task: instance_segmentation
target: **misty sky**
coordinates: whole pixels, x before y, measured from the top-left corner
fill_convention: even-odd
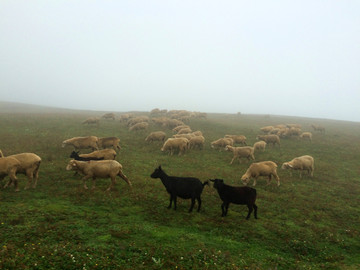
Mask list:
[[[273,114],[360,121],[360,1],[356,0],[249,1],[171,0],[92,1],[0,0],[0,100],[70,108],[117,111],[141,110],[148,111],[157,107],[161,109],[184,109],[192,111],[235,113]]]

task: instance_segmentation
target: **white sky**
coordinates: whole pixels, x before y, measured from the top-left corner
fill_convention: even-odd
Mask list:
[[[157,107],[161,109],[182,109],[208,112],[276,114],[360,121],[360,1],[334,0],[269,1],[153,0],[106,1],[76,0],[66,1],[0,0],[0,100],[70,108],[117,111],[141,110],[148,111]]]

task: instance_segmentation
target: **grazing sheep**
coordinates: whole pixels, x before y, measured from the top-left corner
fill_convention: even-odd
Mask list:
[[[254,177],[254,181],[253,186],[257,185],[256,184],[257,178],[260,176],[268,176],[267,185],[269,185],[271,180],[271,176],[273,176],[276,178],[278,187],[280,184],[280,180],[277,174],[277,164],[271,161],[262,161],[264,162],[259,162],[251,164],[245,173],[241,178],[241,181],[242,179],[244,185],[247,185],[250,179]]]
[[[175,138],[185,138],[189,140],[194,137],[195,137],[195,135],[191,133],[187,134],[176,134],[172,136]]]
[[[270,131],[274,129],[274,127],[272,126],[266,126],[259,129],[265,134],[268,134]]]
[[[257,140],[260,140],[264,141],[268,144],[273,144],[274,147],[277,143],[280,147],[280,139],[278,135],[270,134],[272,135],[259,135],[257,136]]]
[[[169,151],[169,154],[173,156],[174,150],[178,150],[179,151],[178,155],[184,154],[185,152],[188,148],[189,144],[189,140],[185,138],[168,138],[163,145],[161,149],[162,153],[163,152]]]
[[[221,206],[222,212],[222,217],[226,217],[228,210],[230,202],[231,203],[242,205],[247,205],[248,209],[248,214],[246,218],[248,220],[253,210],[254,210],[254,216],[257,220],[257,207],[255,203],[257,194],[256,189],[249,187],[237,187],[228,185],[224,183],[223,179],[209,179],[214,183],[213,187],[217,190],[220,197],[223,202]]]
[[[225,135],[225,138],[232,138],[234,143],[245,145],[247,145],[246,142],[246,137],[243,135]]]
[[[301,129],[296,127],[291,127],[287,129],[284,135],[285,137],[296,136],[300,136],[301,134]]]
[[[199,136],[203,136],[203,133],[201,131],[197,130],[197,131],[191,133],[192,135]]]
[[[63,148],[68,145],[72,146],[76,149],[75,150],[81,149],[85,149],[90,148],[93,150],[98,150],[98,137],[94,136],[90,136],[86,137],[74,137],[70,139],[68,139],[62,142],[62,146]]]
[[[106,119],[110,119],[115,120],[115,114],[113,113],[107,113],[103,115],[102,118]]]
[[[291,128],[297,128],[301,129],[301,125],[299,124],[286,124],[286,127]]]
[[[85,161],[96,160],[94,161],[99,160],[104,160],[104,158],[102,157],[83,157],[79,156],[79,150],[78,152],[72,151],[71,155],[70,153],[70,158],[72,158],[79,161]]]
[[[155,141],[159,141],[164,142],[166,137],[166,133],[162,131],[154,131],[156,132],[151,132],[145,139],[145,141],[150,143]]]
[[[230,163],[231,165],[235,159],[239,159],[239,163],[241,163],[241,158],[247,158],[248,160],[253,159],[251,160],[255,160],[254,153],[254,148],[249,146],[239,147],[235,147],[228,145],[225,148],[226,151],[229,151],[233,153],[233,157]]]
[[[197,148],[201,150],[204,146],[205,140],[204,136],[195,136],[191,138],[190,137],[189,144],[189,149],[193,149]]]
[[[130,120],[131,116],[130,114],[122,114],[121,116],[120,114],[120,118],[119,121],[122,122],[126,122]]]
[[[228,145],[234,146],[233,145],[233,139],[231,138],[221,138],[215,141],[211,142],[211,148],[215,149],[218,148],[219,150],[220,151],[226,147]]]
[[[41,162],[41,158],[37,155],[33,153],[19,153],[21,154],[16,154],[8,156],[16,159],[20,162],[20,166],[17,171],[17,175],[19,173],[26,175],[28,179],[28,182],[24,189],[28,189],[32,183],[32,188],[36,188],[37,183],[39,174],[39,169]]]
[[[192,132],[191,128],[183,128],[181,129],[176,133],[180,135],[181,134],[187,134]]]
[[[144,130],[148,128],[149,124],[146,122],[139,122],[141,123],[137,123],[133,125],[129,128],[129,131],[133,131]]]
[[[139,123],[145,122],[148,123],[149,121],[149,117],[147,116],[139,116],[134,118],[133,118],[128,121],[127,124],[130,127]]]
[[[93,160],[97,159],[99,160],[103,159],[104,160],[115,160],[115,159],[117,155],[116,151],[112,149],[104,149],[100,150],[97,150],[90,153],[84,154],[80,154],[79,157],[84,158],[93,158]]]
[[[312,141],[312,133],[310,132],[303,132],[300,136],[301,139],[306,139],[310,141],[311,143]]]
[[[117,150],[121,150],[121,148],[119,144],[120,140],[119,138],[115,137],[104,137],[102,138],[98,138],[98,144],[99,148],[112,148],[116,151]]]
[[[1,158],[0,159],[0,181],[4,179],[7,176],[9,176],[9,181],[5,184],[4,188],[8,187],[11,183],[14,183],[15,191],[19,191],[16,175],[17,171],[19,170],[21,166],[19,161],[16,158],[12,157],[3,157]]]
[[[297,157],[292,160],[288,162],[283,163],[281,168],[283,169],[298,170],[300,171],[300,178],[302,178],[302,171],[305,170],[307,171],[309,176],[313,177],[314,165],[314,159],[313,157],[308,155],[304,155],[304,156]]]
[[[100,122],[99,118],[95,117],[90,117],[92,118],[89,118],[82,122],[82,124],[89,124],[87,125],[94,124],[99,125],[99,120]]]
[[[177,126],[172,129],[172,131],[177,132],[182,129],[185,128],[190,128],[190,126],[186,125],[179,125],[181,126]]]
[[[83,182],[84,188],[87,189],[86,180],[92,178],[93,182],[92,189],[96,188],[95,187],[95,182],[96,178],[111,178],[111,183],[107,191],[109,191],[115,186],[116,180],[116,176],[120,176],[130,187],[131,183],[127,177],[123,174],[122,169],[122,165],[118,162],[114,160],[86,161],[88,162],[74,160],[70,160],[65,170],[73,170],[79,172],[85,176],[82,178]]]
[[[255,143],[254,142],[253,148],[254,146],[254,150],[262,150],[264,153],[267,143],[264,141],[259,141]]]
[[[163,126],[166,127],[173,129],[174,128],[178,126],[185,125],[184,122],[176,119],[166,119],[166,121],[164,121]]]
[[[321,133],[325,133],[325,128],[323,126],[319,125],[312,124],[311,127],[315,130],[313,131],[317,131]]]
[[[203,190],[204,186],[209,184],[208,180],[203,183],[197,178],[191,177],[184,177],[170,176],[165,173],[160,166],[153,171],[152,175],[151,173],[151,178],[160,178],[167,191],[170,195],[170,203],[167,209],[170,209],[172,205],[172,202],[174,202],[174,211],[177,207],[177,197],[184,199],[191,199],[191,205],[188,212],[192,212],[193,208],[195,204],[196,199],[198,203],[198,207],[197,211],[199,212],[201,207],[201,194]]]

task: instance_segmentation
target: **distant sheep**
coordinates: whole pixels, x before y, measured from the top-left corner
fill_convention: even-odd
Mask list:
[[[267,185],[271,184],[270,183],[272,175],[276,178],[278,187],[280,184],[280,179],[277,174],[277,164],[271,161],[261,161],[263,162],[259,162],[251,164],[245,173],[241,178],[241,181],[242,179],[244,185],[247,185],[250,179],[254,178],[253,186],[255,186],[257,181],[258,176],[268,176]]]
[[[115,160],[115,159],[117,155],[116,151],[113,149],[103,149],[101,150],[97,150],[90,153],[84,154],[80,154],[79,157],[84,158],[93,158],[93,160],[97,159],[98,160],[102,160],[100,159],[107,160]]]
[[[233,157],[230,163],[231,165],[235,159],[238,159],[241,164],[241,158],[247,158],[248,160],[253,159],[251,160],[255,160],[254,153],[254,148],[249,146],[238,147],[234,147],[229,145],[228,144],[225,148],[226,151],[229,151],[233,153]]]
[[[259,129],[265,134],[268,134],[270,131],[274,129],[274,127],[272,126],[266,126]]]
[[[115,137],[105,137],[101,138],[98,138],[98,144],[99,148],[113,148],[115,150],[121,150],[121,148],[119,144],[120,140],[119,138]]]
[[[300,136],[301,139],[306,139],[310,141],[311,143],[312,139],[312,133],[310,132],[303,132]]]
[[[182,129],[185,128],[190,128],[190,126],[186,125],[179,125],[181,126],[177,126],[172,129],[172,131],[177,132]]]
[[[234,143],[232,138],[221,138],[212,142],[211,143],[211,148],[215,149],[219,149],[219,151],[220,151],[226,147],[228,145],[233,146],[233,142]]]
[[[317,131],[321,133],[325,133],[325,128],[323,126],[319,125],[312,124],[311,127],[315,130],[313,131]]]
[[[9,176],[9,181],[5,184],[4,188],[8,187],[11,183],[14,183],[15,191],[19,191],[17,179],[16,174],[19,169],[20,171],[20,163],[16,158],[12,157],[3,157],[1,158],[0,159],[0,181],[6,177],[7,176]]]
[[[197,148],[201,150],[202,149],[203,149],[205,143],[205,139],[204,136],[195,136],[191,138],[190,137],[189,144],[189,149],[195,149]]]
[[[285,125],[289,128],[296,128],[301,129],[301,125],[299,124],[287,124]]]
[[[309,176],[313,177],[314,167],[314,159],[313,157],[308,155],[304,155],[304,156],[297,157],[292,160],[288,162],[283,163],[281,168],[284,169],[295,170],[299,170],[300,172],[300,179],[302,176],[302,171],[307,171]]]
[[[116,180],[116,176],[120,176],[130,187],[131,183],[127,177],[123,174],[122,169],[122,165],[118,162],[114,160],[110,160],[90,161],[86,162],[82,161],[70,160],[65,170],[73,170],[80,173],[84,175],[82,179],[84,188],[87,189],[86,180],[92,178],[93,182],[92,189],[96,188],[95,187],[95,178],[111,178],[111,183],[107,191],[109,191],[115,186]]]
[[[184,199],[191,199],[191,205],[189,209],[191,213],[195,204],[196,199],[198,203],[198,207],[197,211],[199,212],[201,207],[201,196],[204,186],[208,185],[208,181],[202,183],[198,178],[190,177],[184,177],[170,176],[165,173],[160,166],[153,171],[152,175],[151,173],[151,178],[160,178],[167,191],[170,195],[170,203],[167,209],[170,209],[172,205],[172,202],[174,202],[174,211],[177,207],[177,197]]]
[[[232,203],[242,205],[247,205],[248,209],[248,214],[246,218],[248,220],[253,210],[254,210],[254,216],[257,220],[257,207],[255,203],[257,195],[256,189],[249,187],[238,187],[232,186],[225,184],[222,179],[210,179],[210,181],[214,182],[214,188],[217,189],[218,193],[220,197],[223,202],[221,206],[222,212],[222,217],[226,216],[228,212],[229,204]]]
[[[129,131],[133,131],[144,130],[148,128],[149,126],[150,125],[146,122],[139,122],[141,123],[137,123],[133,125],[129,128]]]
[[[192,132],[191,128],[183,128],[179,130],[177,134],[187,134]]]
[[[275,146],[277,143],[280,147],[280,139],[278,135],[271,134],[273,135],[258,135],[257,138],[259,140],[265,141],[268,144],[273,144]]]
[[[145,141],[150,143],[155,141],[159,141],[164,142],[166,137],[166,133],[162,131],[154,131],[156,132],[151,132],[145,139]]]
[[[82,124],[89,124],[87,125],[94,124],[99,125],[99,120],[100,122],[99,118],[95,117],[90,117],[92,118],[89,118],[82,122]]]
[[[225,138],[232,138],[234,143],[234,144],[238,144],[247,145],[246,142],[246,137],[243,135],[225,135]]]
[[[184,154],[185,152],[188,148],[189,144],[189,140],[185,138],[168,138],[163,145],[161,149],[162,152],[166,152],[168,151],[170,155],[173,155],[174,151],[178,151],[179,152],[178,155]]]
[[[264,153],[267,143],[264,141],[259,141],[255,143],[254,144],[253,146],[255,151],[258,150],[262,150]]]
[[[20,173],[26,175],[28,179],[28,182],[26,186],[25,185],[25,190],[32,186],[32,188],[36,188],[37,183],[39,175],[39,169],[41,162],[41,158],[37,155],[33,153],[19,153],[21,154],[16,154],[8,156],[9,157],[14,158],[18,160],[20,164],[16,172],[17,174]],[[4,158],[4,156],[0,150],[0,159]]]
[[[147,116],[136,116],[138,117],[131,118],[127,123],[128,126],[130,127],[135,125],[139,123],[145,122],[148,123],[149,121],[149,117]]]
[[[106,119],[110,119],[115,120],[115,114],[113,113],[107,113],[103,115],[102,118]]]
[[[74,137],[70,139],[68,139],[62,142],[62,146],[63,148],[66,146],[72,146],[76,149],[74,150],[82,149],[86,149],[90,148],[93,150],[98,150],[98,137],[94,136],[90,136],[86,137]]]

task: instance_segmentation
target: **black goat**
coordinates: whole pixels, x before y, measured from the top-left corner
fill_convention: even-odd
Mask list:
[[[177,196],[184,199],[191,199],[191,204],[189,212],[192,212],[195,202],[195,198],[198,202],[198,207],[197,211],[199,212],[201,207],[201,194],[205,185],[209,185],[208,180],[203,183],[197,178],[189,177],[184,177],[168,176],[162,169],[160,165],[151,175],[152,178],[160,178],[167,191],[170,195],[170,203],[168,207],[170,209],[174,200],[174,211],[177,207],[176,204]]]
[[[104,157],[99,158],[93,157],[80,157],[79,154],[79,150],[78,152],[72,151],[71,156],[70,154],[70,158],[74,158],[76,160],[81,161],[100,160],[104,160]]]
[[[246,186],[238,187],[226,185],[222,179],[210,179],[210,181],[214,182],[214,188],[217,189],[218,193],[220,197],[223,202],[221,206],[222,212],[222,217],[226,216],[228,211],[229,205],[231,203],[243,205],[247,205],[248,209],[248,214],[246,218],[248,220],[254,208],[254,216],[257,220],[257,207],[255,203],[257,194],[256,193],[256,189]]]

